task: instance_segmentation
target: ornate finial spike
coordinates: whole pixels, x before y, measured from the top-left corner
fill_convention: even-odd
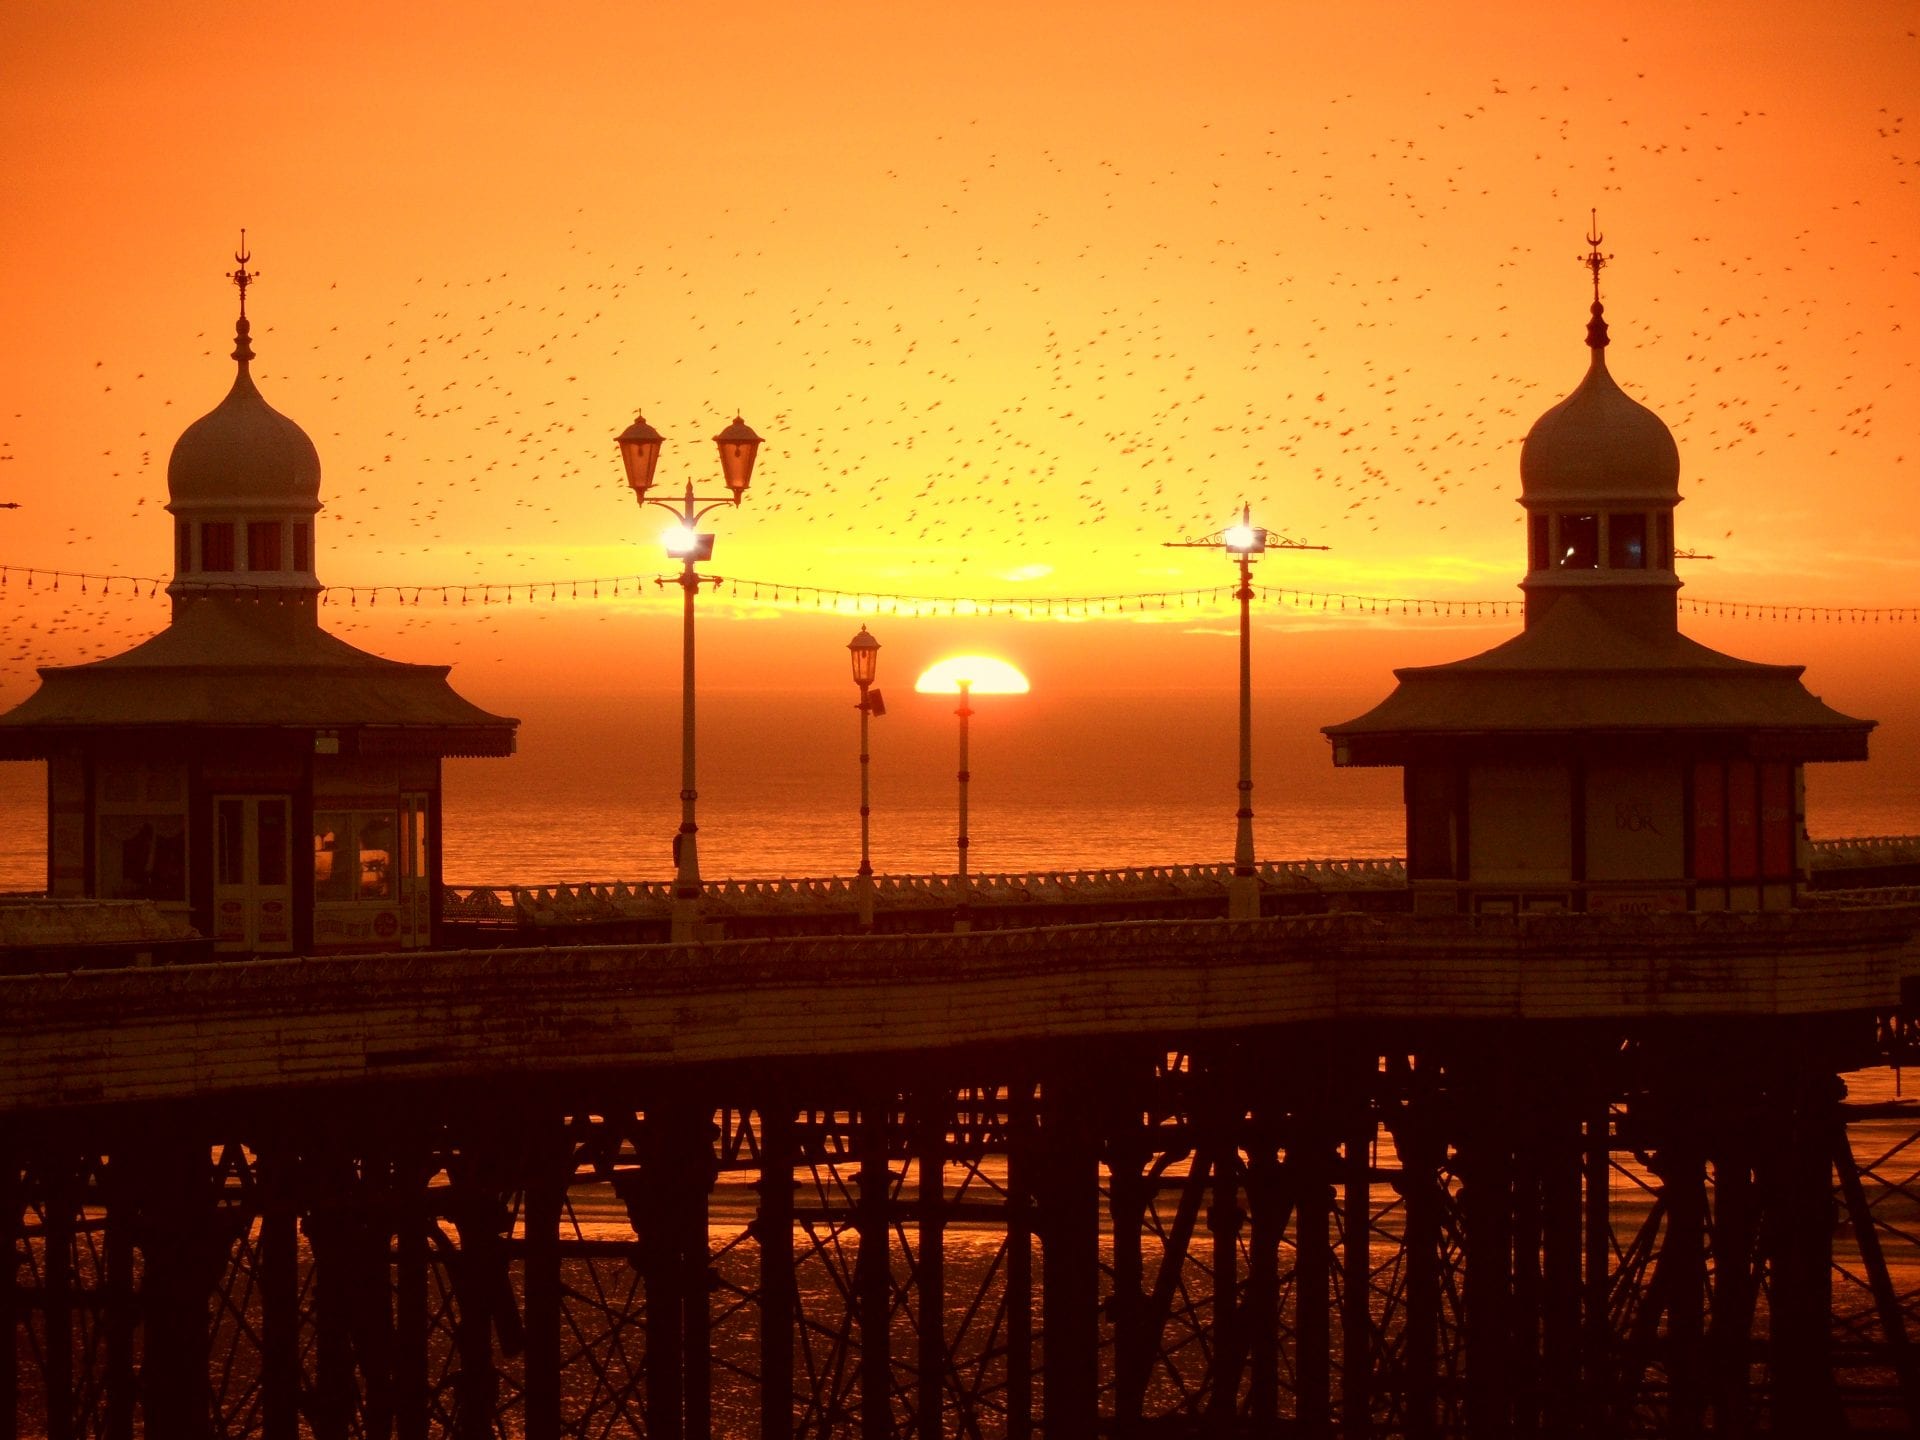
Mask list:
[[[247,289],[259,274],[247,268],[251,258],[246,242],[246,232],[243,226],[239,248],[233,253],[238,268],[226,275],[237,287],[240,297],[240,312],[236,326],[236,347],[231,356],[243,366],[254,357],[250,342],[250,325],[245,310]]]
[[[1602,253],[1600,247],[1605,235],[1597,229],[1597,209],[1590,209],[1590,226],[1585,238],[1589,247],[1588,254],[1578,259],[1592,273],[1593,299],[1591,307],[1591,318],[1587,330],[1587,344],[1596,351],[1604,349],[1608,342],[1607,328],[1603,316],[1603,307],[1600,296],[1600,271],[1614,257]]]
[[[246,230],[242,226],[240,245],[234,254],[234,258],[239,268],[232,272],[228,272],[227,276],[236,286],[239,291],[241,316],[245,316],[246,292],[251,283],[258,278],[258,272],[247,269],[251,256],[246,244]]]
[[[1604,239],[1604,234],[1597,229],[1597,209],[1590,211],[1590,228],[1585,238],[1589,246],[1589,254],[1579,258],[1581,263],[1592,272],[1595,304],[1600,303],[1599,276],[1601,269],[1614,257],[1602,253],[1599,248]]]

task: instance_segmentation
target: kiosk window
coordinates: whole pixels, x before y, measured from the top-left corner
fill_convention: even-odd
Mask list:
[[[1560,546],[1559,569],[1596,569],[1599,563],[1599,516],[1590,515],[1561,515],[1560,520]]]
[[[333,811],[314,814],[314,875],[316,900],[386,900],[394,895],[393,869],[396,826],[394,813],[385,811]]]

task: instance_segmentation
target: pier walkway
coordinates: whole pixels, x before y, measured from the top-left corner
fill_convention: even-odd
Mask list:
[[[1211,866],[982,883],[1005,920],[962,933],[808,934],[847,897],[840,881],[739,889],[791,931],[688,945],[516,944],[524,918],[562,904],[655,906],[663,896],[587,886],[521,890],[484,949],[98,969],[0,978],[0,1179],[14,1264],[0,1281],[0,1440],[21,1436],[712,1437],[1410,1437],[1911,1434],[1920,1423],[1920,1240],[1920,1111],[1883,1080],[1904,1046],[1920,971],[1920,901],[1901,889],[1897,843],[1852,844],[1821,868],[1843,883],[1786,912],[1416,917],[1388,861],[1269,871],[1269,896],[1299,895],[1303,912],[1250,921],[1130,915],[1224,896]],[[932,879],[890,887],[906,911],[952,910]],[[1034,923],[1117,906],[1090,923]]]

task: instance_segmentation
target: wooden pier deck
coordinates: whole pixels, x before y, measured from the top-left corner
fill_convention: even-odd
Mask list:
[[[1162,1037],[1343,1022],[1620,1021],[1891,1011],[1920,962],[1911,944],[1920,906],[1898,905],[1759,914],[1449,919],[1337,915],[1257,922],[1140,922],[977,933],[357,956],[90,971],[0,980],[0,1113],[29,1113],[78,1104],[133,1104],[385,1079],[547,1074],[918,1051],[961,1051],[1105,1036]]]

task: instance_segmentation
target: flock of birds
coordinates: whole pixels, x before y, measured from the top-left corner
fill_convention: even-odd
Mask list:
[[[1730,544],[1735,499],[1714,494],[1756,466],[1824,464],[1834,481],[1903,464],[1898,435],[1913,422],[1914,366],[1896,332],[1917,291],[1908,231],[1858,236],[1845,212],[1776,218],[1771,237],[1738,232],[1767,201],[1715,187],[1731,157],[1747,168],[1784,136],[1767,114],[1621,110],[1618,132],[1596,149],[1553,89],[1493,79],[1472,101],[1407,131],[1371,119],[1364,99],[1333,97],[1318,135],[1197,123],[1163,154],[1118,160],[965,126],[919,146],[925,173],[888,169],[848,180],[894,218],[855,243],[807,205],[680,223],[642,246],[597,206],[571,216],[564,245],[541,266],[420,273],[397,285],[357,276],[324,284],[272,267],[269,237],[255,236],[267,281],[252,293],[256,376],[268,400],[308,430],[324,461],[321,577],[351,584],[515,583],[653,571],[652,520],[636,521],[611,443],[638,398],[670,441],[660,482],[718,487],[705,438],[739,410],[768,440],[743,512],[719,518],[724,571],[859,590],[926,594],[1101,593],[1213,583],[1209,561],[1161,545],[1214,531],[1247,499],[1260,523],[1337,549],[1270,583],[1380,585],[1509,594],[1516,554],[1517,440],[1585,369],[1586,276],[1574,265],[1590,200],[1618,258],[1606,273],[1614,374],[1680,436],[1694,538]],[[14,564],[164,575],[166,457],[176,433],[224,393],[232,300],[208,284],[202,364],[158,376],[151,361],[112,353],[72,385],[106,436],[84,501],[61,491],[62,458],[31,448],[36,416],[0,415],[0,489],[51,519],[0,550]],[[0,694],[20,696],[35,664],[115,654],[165,623],[125,582],[25,586],[15,573],[0,595]],[[507,607],[393,606],[329,607],[329,629],[386,640],[425,628],[425,651],[489,647]],[[1883,192],[1913,211],[1903,116],[1863,117],[1858,146],[1881,166]],[[1650,210],[1654,190],[1695,192],[1685,217]],[[1496,171],[1481,140],[1490,126],[1502,137]]]

